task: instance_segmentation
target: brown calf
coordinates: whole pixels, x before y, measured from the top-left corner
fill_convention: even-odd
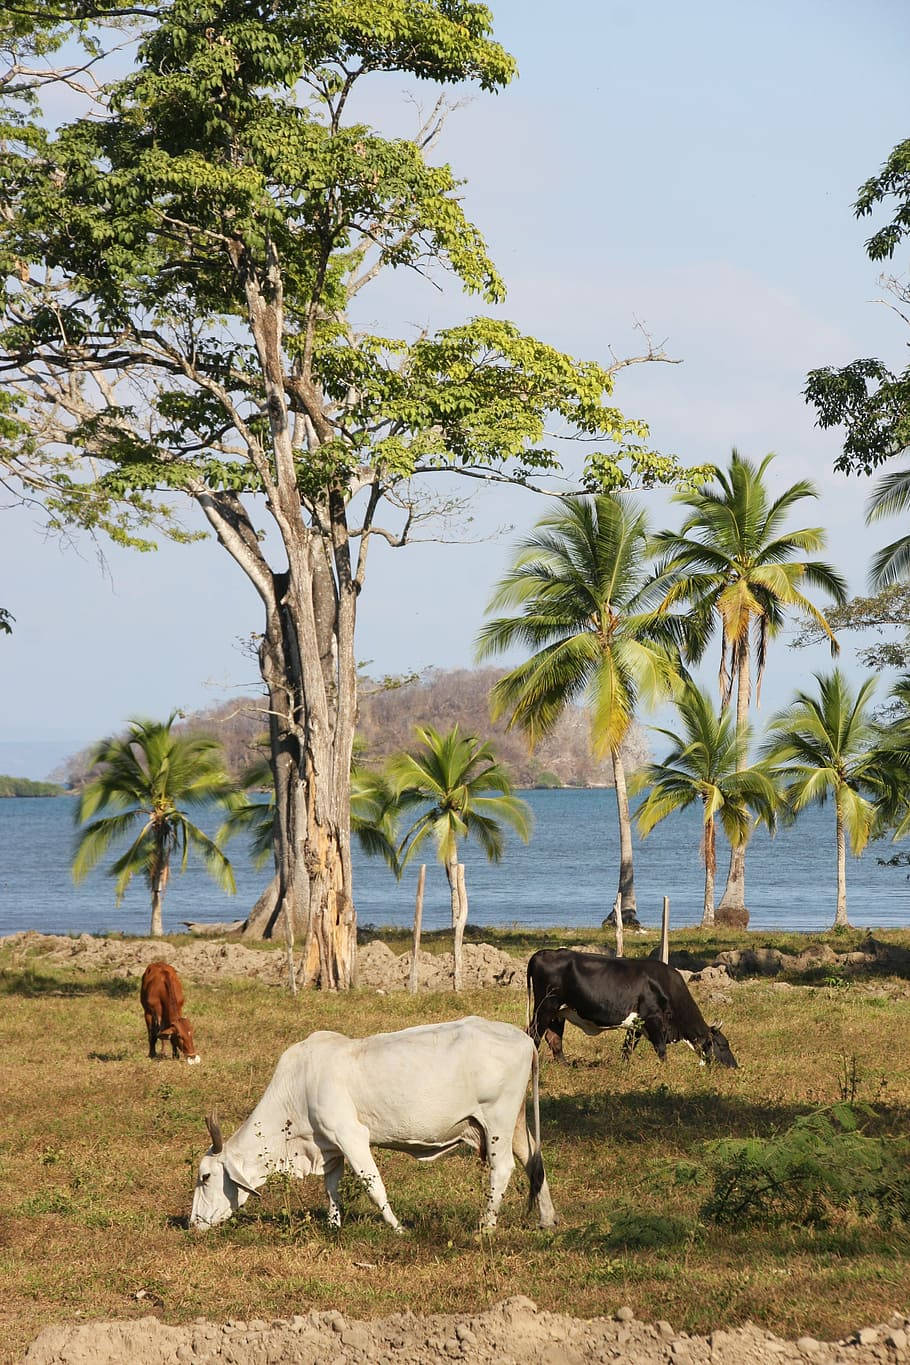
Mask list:
[[[190,1022],[182,1013],[184,1002],[182,985],[174,968],[164,961],[154,961],[146,967],[141,983],[140,996],[148,1032],[150,1058],[155,1059],[157,1041],[170,1039],[174,1058],[184,1055],[190,1065],[202,1061],[196,1052]]]

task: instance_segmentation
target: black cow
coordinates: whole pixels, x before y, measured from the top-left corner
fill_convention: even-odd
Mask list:
[[[532,955],[527,966],[528,1032],[537,1046],[544,1036],[557,1062],[563,1060],[562,1038],[567,1018],[591,1036],[612,1028],[628,1029],[622,1055],[628,1058],[643,1030],[663,1062],[668,1044],[682,1040],[690,1044],[704,1062],[715,1060],[730,1068],[738,1065],[719,1025],[707,1025],[679,970],[654,959],[609,958],[562,948],[539,950]]]

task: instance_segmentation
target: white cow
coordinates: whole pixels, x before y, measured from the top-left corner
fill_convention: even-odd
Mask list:
[[[407,1151],[421,1160],[430,1161],[464,1143],[488,1160],[490,1171],[490,1190],[481,1226],[492,1230],[517,1157],[527,1172],[530,1187],[529,1204],[536,1203],[540,1226],[552,1226],[556,1220],[540,1152],[537,1051],[529,1037],[515,1026],[473,1017],[357,1039],[322,1030],[285,1050],[257,1107],[231,1137],[223,1142],[216,1120],[205,1119],[213,1144],[201,1161],[189,1223],[193,1228],[209,1228],[229,1218],[278,1169],[300,1176],[323,1173],[328,1200],[330,1225],[339,1226],[342,1218],[336,1196],[346,1160],[390,1226],[401,1231],[370,1149],[373,1145]],[[535,1129],[532,1143],[525,1116],[525,1095],[532,1072]]]

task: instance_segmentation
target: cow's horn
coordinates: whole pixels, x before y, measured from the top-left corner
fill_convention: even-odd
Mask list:
[[[213,1154],[217,1154],[221,1152],[223,1148],[223,1140],[221,1131],[216,1114],[205,1116],[205,1123],[212,1141]]]
[[[723,1027],[722,1021],[716,1021],[711,1026],[712,1030],[721,1031]]]

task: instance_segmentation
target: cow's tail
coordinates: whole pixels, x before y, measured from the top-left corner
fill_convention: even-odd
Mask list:
[[[529,959],[526,971],[526,1031],[530,1032],[532,1013],[531,1007],[532,989],[530,963]]]
[[[533,1146],[527,1169],[529,1188],[528,1211],[532,1209],[544,1185],[545,1175],[542,1157],[540,1129],[539,1076],[539,1054],[535,1046],[532,1058],[532,1097],[534,1124]]]

